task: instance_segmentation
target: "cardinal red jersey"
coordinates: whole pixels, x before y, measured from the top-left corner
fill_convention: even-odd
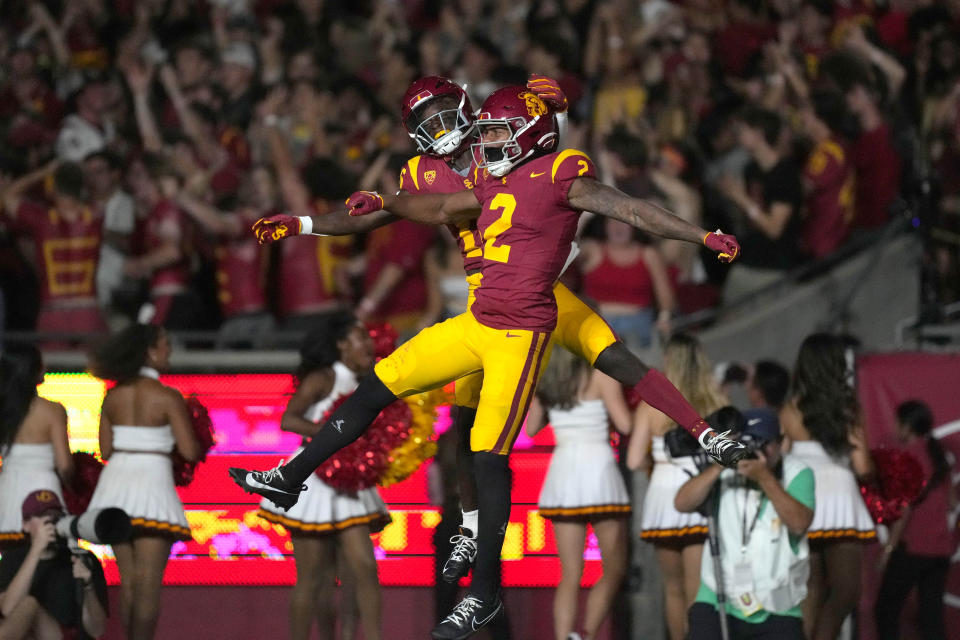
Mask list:
[[[187,245],[185,234],[188,222],[183,212],[169,200],[161,199],[153,208],[147,217],[144,233],[144,248],[147,253],[154,251],[173,241],[183,248]],[[152,276],[150,286],[152,295],[167,295],[185,289],[190,279],[188,259],[184,256],[180,260],[155,271]]]
[[[437,235],[433,228],[405,220],[399,221],[376,229],[369,234],[366,250],[367,264],[363,290],[369,291],[387,265],[393,264],[403,269],[403,278],[380,303],[373,319],[376,323],[401,314],[423,313],[427,305],[428,293],[424,268],[424,258]]]
[[[810,189],[806,199],[807,211],[803,231],[803,239],[807,252],[815,258],[826,256],[840,246],[847,238],[854,215],[854,177],[851,163],[843,146],[836,141],[828,139],[817,144],[811,153],[804,170],[804,176]]]
[[[261,217],[249,209],[235,214],[243,220],[242,231],[236,236],[222,239],[213,250],[216,260],[216,277],[220,307],[225,317],[265,311],[267,307],[265,285],[266,270],[268,266],[267,255],[267,247],[260,245],[253,234],[247,231],[256,219]]]
[[[96,301],[95,276],[101,246],[102,219],[86,208],[76,220],[68,221],[54,209],[36,203],[24,201],[20,204],[16,213],[16,219],[9,223],[14,231],[30,235],[34,239],[35,253],[35,265],[41,288],[41,303],[46,304],[67,301]]]
[[[466,176],[462,176],[439,158],[421,155],[410,159],[400,173],[400,190],[412,194],[443,194],[454,193],[474,187],[472,165]],[[457,225],[445,225],[457,242],[464,260],[464,270],[469,274],[480,270],[482,266],[482,257],[481,238],[477,229],[477,220],[470,220]]]
[[[584,152],[571,149],[534,159],[521,165],[502,178],[487,175],[481,178],[480,170],[475,171],[476,185],[473,192],[483,207],[477,225],[483,240],[482,279],[471,311],[482,324],[498,329],[523,329],[535,331],[552,331],[556,326],[557,308],[552,290],[569,254],[581,211],[570,204],[567,195],[573,181],[582,176],[595,177],[594,164]]]
[[[277,284],[280,288],[278,299],[280,314],[285,317],[292,315],[319,313],[344,306],[347,301],[337,285],[337,270],[352,254],[353,238],[349,236],[335,237],[299,236],[279,243],[280,259]]]

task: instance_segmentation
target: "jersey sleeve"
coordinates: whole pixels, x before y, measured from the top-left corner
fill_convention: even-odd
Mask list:
[[[400,172],[399,179],[399,191],[409,194],[415,194],[420,192],[420,186],[422,177],[419,175],[420,169],[420,161],[422,157],[418,155],[409,159]]]
[[[579,177],[596,178],[596,170],[594,164],[587,154],[575,149],[568,149],[559,153],[554,160],[551,170],[551,181],[558,189],[561,203],[567,204],[567,195],[572,184]]]

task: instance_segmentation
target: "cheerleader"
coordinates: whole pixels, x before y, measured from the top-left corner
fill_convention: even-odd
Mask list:
[[[121,621],[129,640],[153,639],[158,619],[163,574],[173,541],[191,539],[190,528],[175,487],[171,454],[175,450],[187,461],[195,461],[201,452],[185,401],[179,391],[158,382],[159,372],[168,369],[170,344],[165,331],[156,325],[133,325],[101,344],[94,352],[92,371],[97,377],[117,382],[104,398],[101,413],[99,439],[101,456],[107,462],[89,504],[89,509],[119,507],[130,516],[135,531],[131,541],[112,546],[120,574]]]
[[[701,555],[707,532],[706,519],[698,513],[679,513],[674,506],[674,499],[680,487],[699,472],[692,457],[672,458],[666,448],[663,436],[676,426],[667,416],[644,402],[637,407],[634,419],[634,434],[628,446],[627,464],[630,469],[653,469],[641,512],[641,538],[654,545],[663,583],[666,620],[670,640],[680,640],[686,636],[687,610],[692,605],[700,584]],[[712,374],[712,367],[699,342],[691,336],[679,334],[669,339],[664,352],[664,373],[700,415],[707,415],[728,404]]]
[[[808,336],[801,346],[795,366],[791,399],[780,413],[785,436],[792,442],[790,454],[813,470],[816,484],[816,507],[813,521],[808,530],[811,571],[804,608],[804,624],[806,637],[816,640],[833,640],[838,634],[844,620],[856,607],[860,596],[861,567],[863,543],[875,539],[874,524],[861,497],[857,477],[866,480],[873,474],[873,466],[859,420],[860,410],[851,381],[844,345],[839,337],[821,333]]]
[[[21,504],[27,495],[38,489],[52,489],[63,503],[61,484],[69,485],[74,473],[74,463],[69,450],[66,412],[63,405],[38,397],[36,386],[43,382],[42,362],[39,351],[33,346],[18,347],[8,347],[0,362],[0,456],[3,462],[0,471],[0,545],[16,544],[26,540],[22,528]]]
[[[298,578],[291,594],[290,611],[291,636],[294,640],[309,639],[313,620],[317,618],[321,638],[332,638],[335,621],[333,608],[335,580],[337,576],[336,558],[338,549],[342,552],[347,580],[341,582],[353,584],[364,637],[370,640],[380,639],[380,595],[376,562],[369,533],[381,530],[391,519],[376,488],[368,488],[352,494],[338,492],[326,484],[314,473],[305,482],[307,488],[294,507],[286,511],[279,510],[270,500],[262,500],[259,516],[282,525],[291,533]],[[373,343],[368,332],[350,313],[340,313],[333,316],[323,328],[308,335],[300,349],[301,363],[294,377],[296,388],[282,417],[281,428],[307,438],[318,433],[321,419],[339,397],[350,394],[356,389],[358,376],[370,371],[375,363]]]
[[[556,444],[539,499],[539,514],[551,521],[562,568],[562,576],[555,595],[553,611],[556,640],[576,639],[577,605],[583,566],[583,552],[588,523],[592,526],[601,550],[603,573],[588,597],[583,626],[585,639],[592,639],[607,615],[624,576],[627,562],[627,519],[630,513],[630,499],[609,443],[608,420],[622,433],[629,433],[631,418],[619,383],[598,371],[592,371],[584,360],[563,350],[557,350],[539,385],[526,422],[526,431],[532,437],[549,421],[553,427]]]

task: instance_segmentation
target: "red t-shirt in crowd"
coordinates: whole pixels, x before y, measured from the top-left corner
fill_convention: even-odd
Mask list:
[[[379,303],[373,321],[383,321],[395,315],[421,312],[425,310],[428,298],[426,278],[423,264],[426,254],[436,237],[434,229],[406,220],[400,220],[370,232],[366,249],[367,265],[363,290],[368,291],[388,264],[398,265],[403,270],[403,277],[386,298]]]
[[[483,207],[477,226],[484,240],[483,277],[471,310],[479,322],[495,329],[519,329],[548,332],[556,327],[557,310],[553,287],[568,257],[581,211],[570,204],[567,197],[571,184],[580,176],[595,177],[594,165],[585,153],[571,149],[533,159],[512,170],[506,177],[497,178],[476,171],[474,194]]]
[[[87,207],[75,221],[68,221],[53,208],[33,202],[24,201],[18,207],[15,219],[7,222],[14,232],[27,234],[33,237],[35,252],[34,262],[40,284],[41,303],[45,304],[71,300],[96,301],[95,275],[100,252],[102,232],[102,219]]]
[[[244,210],[234,214],[242,220],[241,232],[234,237],[222,238],[214,250],[216,261],[216,279],[218,291],[218,299],[224,316],[228,318],[236,315],[263,312],[267,307],[265,281],[268,264],[266,247],[259,244],[253,234],[247,231],[260,216],[251,210]]]
[[[902,540],[908,553],[916,555],[941,556],[952,556],[957,546],[957,531],[948,527],[949,496],[948,492],[951,488],[950,471],[946,477],[935,487],[931,489],[921,501],[912,505],[911,512],[903,533]],[[928,453],[926,441],[922,438],[907,444],[907,449],[920,463],[923,468],[924,478],[929,481],[934,472],[933,465]]]
[[[176,242],[182,247],[186,246],[185,233],[188,223],[185,214],[169,200],[161,199],[153,208],[146,219],[144,235],[144,248],[147,254],[171,242]],[[157,296],[169,295],[185,289],[189,281],[189,261],[185,255],[180,260],[155,271],[152,276],[150,285],[152,295]]]
[[[280,260],[277,282],[280,288],[278,299],[280,315],[285,317],[290,315],[319,313],[343,306],[346,302],[343,292],[337,287],[336,274],[338,269],[351,255],[353,240],[351,236],[331,237],[305,236],[291,238],[279,244]]]
[[[654,293],[652,279],[642,255],[636,262],[626,265],[614,264],[605,250],[602,260],[599,264],[584,275],[584,294],[599,303],[620,303],[634,305],[645,308],[652,306]]]
[[[804,171],[804,178],[807,183],[806,216],[802,235],[806,252],[814,258],[824,257],[834,251],[847,239],[854,214],[854,178],[853,169],[843,145],[831,139],[819,142],[809,156]]]
[[[884,123],[871,131],[862,133],[850,148],[850,158],[854,168],[856,181],[855,200],[856,216],[854,222],[855,227],[875,227],[883,225],[889,218],[889,207],[898,195],[900,187],[901,165],[900,159],[891,143],[890,128]]]

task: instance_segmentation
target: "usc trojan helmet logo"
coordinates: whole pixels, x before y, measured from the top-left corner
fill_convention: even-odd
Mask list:
[[[527,112],[532,117],[548,114],[548,109],[545,103],[536,94],[529,92],[525,92],[519,95],[524,100]]]

